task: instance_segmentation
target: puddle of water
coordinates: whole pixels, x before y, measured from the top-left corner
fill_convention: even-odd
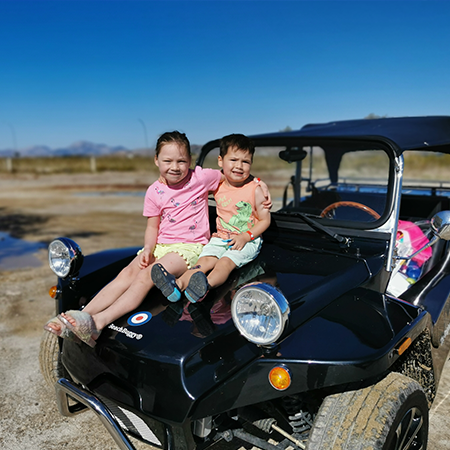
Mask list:
[[[8,234],[0,231],[0,270],[9,270],[32,267],[38,267],[43,263],[34,255],[39,249],[47,247],[44,243],[29,242],[19,239],[13,238]]]

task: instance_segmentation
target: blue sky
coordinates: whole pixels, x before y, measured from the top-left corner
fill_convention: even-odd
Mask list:
[[[287,126],[298,129],[306,123],[361,118],[373,113],[381,116],[448,115],[450,111],[450,1],[223,1],[42,1],[0,1],[0,149],[46,145],[52,148],[65,147],[76,141],[83,140],[110,145],[122,145],[131,149],[153,146],[161,133],[175,129],[185,132],[193,144],[200,144],[233,132],[252,134],[281,130]]]

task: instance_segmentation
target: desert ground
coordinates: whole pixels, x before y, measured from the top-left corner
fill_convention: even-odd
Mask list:
[[[142,244],[145,222],[142,213],[143,192],[153,180],[146,172],[111,172],[95,174],[48,175],[0,174],[0,231],[29,242],[46,244],[32,254],[20,250],[18,255],[5,256],[0,239],[0,448],[7,450],[50,450],[71,449],[112,450],[118,448],[92,411],[70,418],[61,417],[56,406],[53,388],[46,384],[39,370],[38,354],[43,324],[54,314],[54,301],[48,296],[48,289],[55,283],[56,277],[48,268],[46,246],[54,237],[65,236],[74,239],[86,254],[114,247],[136,246]],[[429,450],[450,450],[450,365],[447,364],[436,399],[431,412]],[[141,443],[133,441],[138,450],[150,448]],[[239,448],[239,445],[219,444],[223,448]]]

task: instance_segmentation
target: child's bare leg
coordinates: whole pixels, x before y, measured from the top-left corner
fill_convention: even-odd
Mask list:
[[[213,269],[216,264],[217,264],[218,260],[215,256],[205,256],[200,258],[199,259],[194,269],[187,270],[181,277],[176,280],[177,284],[181,291],[185,290],[189,283],[189,281],[193,274],[200,271],[205,273]]]
[[[120,272],[117,277],[102,289],[88,304],[84,309],[84,311],[92,315],[96,314],[104,310],[114,303],[131,285],[134,280],[143,269],[139,269],[139,257],[135,257],[133,261]]]
[[[100,330],[120,317],[138,307],[144,299],[154,284],[151,277],[151,271],[152,265],[144,269],[140,270],[127,290],[109,306],[105,309],[97,313],[91,314],[98,330]],[[186,261],[177,253],[172,252],[166,255],[157,261],[163,265],[168,271],[178,277],[182,275],[187,269]]]
[[[230,259],[226,257],[222,257],[222,258],[218,260],[214,268],[207,277],[208,283],[212,289],[213,288],[219,286],[226,282],[231,272],[236,268],[236,264]]]
[[[102,289],[89,303],[84,309],[84,311],[92,315],[94,315],[106,309],[112,304],[129,288],[133,281],[141,270],[139,267],[139,259],[137,256],[133,261],[120,272],[117,277]],[[47,326],[57,332],[60,332],[62,325],[56,321],[54,322],[48,322]],[[71,317],[63,313],[62,316],[75,326],[76,324],[75,320]]]
[[[188,283],[184,291],[186,298],[191,302],[198,302],[204,299],[210,289],[223,284],[227,279],[231,271],[237,266],[228,258],[222,258],[218,260],[213,256],[214,261],[211,264],[212,270],[207,277],[202,269],[209,269],[208,264],[202,264],[200,269],[192,271],[187,271],[191,274],[186,275],[186,279],[189,277]]]

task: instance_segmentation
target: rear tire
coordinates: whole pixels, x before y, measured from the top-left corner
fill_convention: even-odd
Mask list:
[[[307,446],[307,450],[426,450],[428,437],[428,405],[425,393],[420,385],[413,380],[398,373],[390,373],[386,378],[374,385],[363,389],[332,395],[325,398],[316,417]]]
[[[55,334],[45,331],[41,339],[39,357],[40,370],[46,383],[53,388],[57,380],[63,377],[67,378],[68,374],[61,362],[60,350],[59,345],[58,338]]]

